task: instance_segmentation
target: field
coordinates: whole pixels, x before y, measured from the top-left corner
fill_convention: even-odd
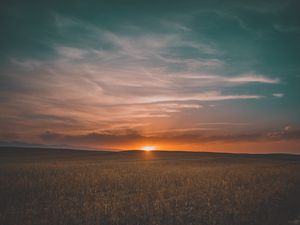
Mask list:
[[[159,152],[145,152],[131,151],[119,153],[66,150],[5,148],[0,148],[0,225],[7,225],[139,225],[259,225],[277,225],[300,224],[298,220],[300,213],[300,157],[289,155],[247,155],[207,153]]]

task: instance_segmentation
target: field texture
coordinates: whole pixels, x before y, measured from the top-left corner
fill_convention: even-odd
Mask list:
[[[0,172],[0,224],[7,225],[114,225],[227,225],[280,225],[297,224],[297,217],[300,212],[300,162],[299,157],[280,155],[261,156],[199,153],[135,152],[114,153],[61,150],[7,149],[2,148],[0,155],[1,159]]]

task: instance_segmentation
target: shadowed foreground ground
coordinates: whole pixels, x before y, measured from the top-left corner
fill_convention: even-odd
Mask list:
[[[186,225],[190,224],[205,225],[279,225],[296,224],[296,219],[300,211],[300,156],[280,155],[245,155],[169,152],[127,152],[119,153],[40,149],[0,148],[0,224],[15,225],[47,224],[52,225],[108,225],[112,224],[119,225],[174,225],[179,224]]]

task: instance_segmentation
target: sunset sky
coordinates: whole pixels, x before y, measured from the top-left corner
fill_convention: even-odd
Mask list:
[[[275,0],[271,1],[253,0],[223,0],[151,1],[147,0],[51,1],[1,1],[0,8],[0,145],[25,145],[109,149],[140,149],[144,146],[156,146],[156,149],[179,150],[265,153],[270,152],[300,153],[300,2],[296,0]]]

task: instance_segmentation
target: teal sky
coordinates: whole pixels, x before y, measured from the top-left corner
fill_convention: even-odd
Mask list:
[[[289,152],[300,153],[300,14],[300,2],[295,0],[283,1],[234,1],[200,0],[190,1],[126,1],[82,1],[4,1],[0,3],[0,25],[1,29],[0,44],[0,142],[4,145],[41,145],[121,149],[139,148],[144,145],[154,145],[162,149],[246,152]]]

